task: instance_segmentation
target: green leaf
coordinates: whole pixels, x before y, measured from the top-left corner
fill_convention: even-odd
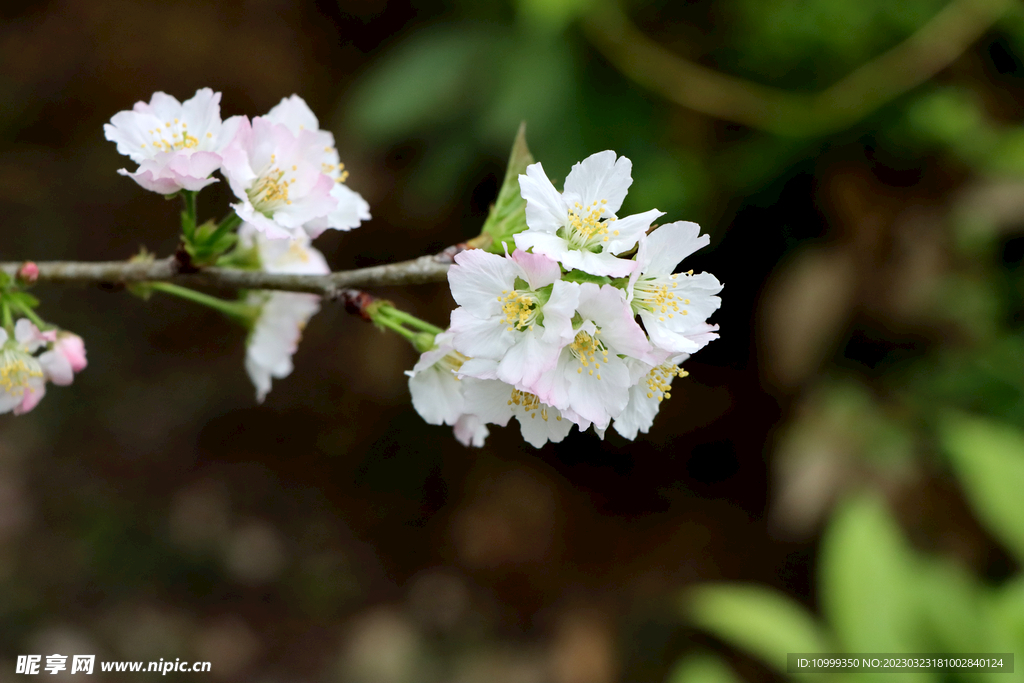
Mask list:
[[[741,681],[729,667],[717,657],[712,655],[701,654],[686,657],[680,660],[673,668],[666,683],[741,683]]]
[[[592,283],[600,285],[608,284],[612,284],[612,279],[606,276],[598,276],[578,270],[572,270],[562,276],[562,280],[579,283]]]
[[[881,501],[874,497],[865,495],[846,500],[836,511],[823,539],[819,571],[822,606],[844,652],[918,652],[919,638],[914,628],[915,614],[913,559],[898,527]]]
[[[492,253],[504,254],[503,242],[508,244],[510,253],[514,248],[513,235],[527,229],[525,213],[526,201],[522,198],[519,183],[519,175],[525,173],[526,167],[534,162],[526,142],[525,133],[525,121],[519,127],[510,155],[505,176],[496,201],[492,207],[481,231],[481,235],[486,235],[492,239],[486,250]]]
[[[517,0],[516,5],[519,13],[540,28],[553,32],[561,31],[567,24],[577,17],[587,12],[594,3],[594,0]]]
[[[974,578],[953,562],[929,558],[918,566],[913,585],[926,634],[930,641],[925,644],[929,652],[992,652],[1001,651],[991,640],[987,613],[981,597],[981,587]]]
[[[795,601],[772,589],[754,585],[722,584],[700,586],[685,594],[683,608],[691,623],[740,649],[756,656],[777,671],[785,673],[787,666],[787,653],[794,652],[826,653],[832,650],[814,617]]]
[[[1024,562],[1024,465],[1024,433],[1011,426],[959,413],[949,413],[940,423],[940,435],[943,447],[950,457],[950,461],[963,486],[968,502],[979,519],[1020,561]]]
[[[393,141],[428,126],[449,120],[465,110],[467,101],[473,102],[472,84],[479,81],[472,74],[488,53],[494,37],[488,32],[466,25],[447,25],[441,28],[418,33],[383,58],[363,79],[350,98],[349,116],[351,125],[356,133],[375,142]]]

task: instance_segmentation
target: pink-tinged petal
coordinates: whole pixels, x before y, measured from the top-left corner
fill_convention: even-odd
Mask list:
[[[25,387],[21,403],[13,408],[13,415],[21,415],[29,412],[35,408],[45,395],[45,383],[41,381],[32,382]]]
[[[632,182],[631,173],[631,161],[625,157],[620,157],[616,160],[616,152],[607,150],[592,155],[586,159],[574,165],[565,181],[564,188],[566,194],[572,194],[578,197],[584,206],[591,206],[593,202],[607,201],[606,210],[613,214],[618,212]]]
[[[497,300],[503,292],[514,289],[514,283],[518,270],[514,263],[506,258],[477,249],[463,251],[455,256],[455,264],[447,271],[452,295],[458,304],[465,307],[478,317],[488,317],[500,314],[503,305]]]
[[[538,253],[531,254],[521,249],[517,249],[511,255],[512,259],[521,266],[531,289],[536,290],[560,280],[561,276],[561,269],[557,261]]]
[[[460,417],[453,428],[454,435],[458,441],[467,447],[482,447],[489,432],[483,420],[477,416],[468,414]]]
[[[636,258],[644,275],[658,277],[672,274],[679,263],[696,251],[710,243],[710,235],[700,235],[700,227],[696,223],[679,221],[660,226],[642,242]]]
[[[581,270],[592,275],[607,276],[615,278],[627,276],[633,272],[637,265],[635,261],[617,258],[612,253],[595,253],[583,250],[567,250],[559,259],[567,270]]]
[[[522,250],[533,249],[534,254],[541,254],[560,262],[568,251],[568,246],[565,240],[553,234],[530,229],[513,236],[517,249]]]
[[[642,213],[619,218],[609,224],[609,228],[612,233],[604,249],[606,253],[616,254],[631,250],[644,235],[654,221],[665,213],[656,209],[653,209]]]
[[[72,384],[74,375],[74,371],[67,357],[55,350],[51,350],[43,353],[37,358],[47,379],[53,383],[60,386],[66,386]]]
[[[212,152],[199,151],[189,155],[173,154],[167,163],[167,168],[183,180],[192,179],[199,181],[206,181],[210,175],[221,167],[222,159],[220,155]]]
[[[569,384],[568,379],[570,373],[575,374],[577,363],[573,358],[568,348],[562,350],[555,368],[540,375],[537,380],[529,390],[539,398],[541,402],[562,410],[570,408]]]
[[[578,312],[585,319],[593,320],[600,329],[603,341],[617,353],[642,358],[651,350],[647,337],[636,322],[629,306],[625,301],[622,291],[610,285],[597,286],[591,282],[580,285],[581,291]]]
[[[56,342],[56,349],[67,358],[75,373],[82,372],[87,366],[86,351],[85,352],[84,342],[80,336],[70,333],[65,332],[58,335]]]
[[[568,209],[560,195],[546,175],[540,162],[527,166],[525,174],[519,176],[522,197],[526,200],[526,221],[530,229],[552,233],[565,225],[568,217]]]
[[[478,318],[464,308],[456,308],[451,315],[451,330],[453,334],[453,343],[456,350],[467,356],[500,360],[514,341],[514,332],[508,331],[505,325],[493,319],[484,319]]]
[[[530,387],[535,383],[541,374],[553,368],[557,362],[562,344],[545,342],[542,337],[542,330],[535,329],[517,333],[516,342],[508,348],[499,362],[497,370],[497,379],[518,387]]]
[[[471,413],[478,416],[485,422],[505,427],[512,416],[512,410],[510,406],[510,399],[513,388],[505,383],[493,380],[478,380],[467,383],[464,389],[465,403]]]
[[[336,200],[331,197],[331,189],[334,184],[330,177],[320,173],[315,183],[301,199],[297,198],[290,203],[282,206],[273,212],[273,219],[281,225],[285,227],[294,229],[301,228],[303,224],[315,219],[326,216],[337,206]]]

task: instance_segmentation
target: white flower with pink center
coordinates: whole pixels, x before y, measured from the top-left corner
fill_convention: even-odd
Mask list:
[[[457,374],[468,359],[452,347],[452,333],[447,331],[435,336],[435,348],[422,353],[412,371],[405,371],[409,378],[409,388],[414,409],[429,424],[439,425],[444,424],[453,426],[456,437],[465,445],[481,446],[488,433],[486,426],[480,419],[467,414],[467,406],[464,392],[467,387],[481,381],[470,377],[460,379]]]
[[[239,217],[270,238],[277,239],[298,236],[305,224],[327,216],[337,208],[337,200],[331,195],[334,179],[322,172],[324,139],[317,130],[303,129],[294,134],[288,126],[265,117],[257,117],[250,123],[243,119],[235,139],[224,152],[222,171],[240,202],[232,205]]]
[[[121,168],[118,173],[130,177],[145,189],[167,195],[183,190],[197,191],[218,180],[209,176],[221,167],[223,151],[233,140],[243,117],[233,117],[222,123],[220,115],[220,95],[207,87],[197,91],[194,97],[182,103],[175,98],[162,92],[154,93],[149,103],[137,102],[131,111],[118,112],[104,128],[105,138],[116,143],[118,152],[129,157],[140,166],[134,173]]]
[[[631,162],[625,157],[616,158],[616,153],[609,150],[593,155],[574,165],[564,183],[564,192],[559,193],[546,175],[540,163],[530,165],[519,178],[522,196],[526,201],[526,221],[529,229],[514,236],[517,248],[545,255],[560,262],[568,270],[578,269],[597,276],[624,277],[633,272],[636,262],[615,256],[633,248],[642,237],[654,219],[664,214],[656,209],[619,219],[617,215],[631,183]]]
[[[716,337],[717,325],[710,325],[705,321],[722,303],[717,295],[722,289],[722,284],[710,273],[674,273],[675,268],[683,259],[709,243],[709,235],[699,235],[700,228],[696,223],[676,222],[661,226],[640,243],[637,258],[638,267],[630,277],[627,289],[627,296],[634,311],[639,314],[652,343],[669,353],[694,353]]]
[[[530,389],[544,402],[561,410],[570,410],[583,421],[591,422],[599,429],[604,429],[627,405],[630,388],[634,382],[629,369],[620,355],[651,363],[656,352],[635,320],[621,290],[609,285],[581,284],[573,339],[561,350],[555,367],[542,375]]]
[[[293,94],[290,98],[285,98],[268,113],[265,118],[273,122],[285,125],[293,134],[297,135],[304,130],[315,132],[322,155],[321,160],[321,171],[335,181],[330,192],[337,205],[326,215],[307,222],[303,227],[313,239],[329,228],[346,231],[358,227],[362,221],[370,219],[369,205],[359,194],[345,185],[349,175],[340,159],[332,132],[319,129],[319,121],[302,98]]]
[[[15,326],[15,338],[11,339],[7,331],[0,327],[0,414],[13,411],[17,415],[23,414],[33,409],[45,394],[45,374],[38,360],[31,355],[31,351],[37,349],[41,334],[36,326],[26,319],[21,319]]]
[[[543,402],[534,394],[522,391],[506,383],[496,380],[480,380],[464,388],[467,407],[484,423],[493,423],[504,427],[513,416],[518,420],[523,438],[534,447],[539,448],[549,441],[556,443],[562,441],[570,431],[574,423],[570,416]]]
[[[249,293],[247,303],[259,308],[259,314],[247,340],[245,366],[256,389],[257,402],[262,403],[271,388],[272,378],[283,379],[293,371],[292,357],[297,349],[303,331],[310,318],[319,311],[320,297],[314,294],[279,291],[257,291]],[[308,236],[300,230],[294,239],[274,240],[268,239],[251,224],[243,224],[239,231],[239,240],[243,247],[256,248],[264,271],[275,273],[328,274],[330,269],[322,253],[310,245]]]
[[[563,346],[573,338],[572,317],[579,298],[579,285],[561,280],[561,270],[556,262],[544,256],[519,250],[503,257],[475,249],[459,253],[448,273],[452,295],[460,306],[450,314],[454,348],[471,359],[462,370],[463,375],[486,377],[492,377],[527,390],[542,374],[553,367]],[[482,360],[496,361],[497,365],[485,373],[479,369]]]

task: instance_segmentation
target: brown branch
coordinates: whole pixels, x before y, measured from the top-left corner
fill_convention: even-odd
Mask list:
[[[455,254],[462,250],[460,245],[435,255],[428,255],[407,261],[321,275],[304,275],[210,267],[193,272],[180,272],[178,261],[173,257],[147,262],[37,262],[38,271],[37,282],[81,283],[96,283],[108,286],[144,282],[172,282],[180,285],[238,290],[247,289],[281,290],[313,293],[332,298],[342,296],[344,289],[443,282]],[[24,263],[0,263],[0,269],[13,278]]]
[[[709,115],[788,137],[807,137],[831,133],[849,126],[903,93],[928,80],[958,57],[1013,5],[1012,0],[953,0],[909,38],[858,68],[838,82],[818,93],[802,94],[753,83],[697,64],[669,51],[646,36],[632,23],[615,0],[609,0],[584,19],[584,28],[592,43],[625,75],[679,105]]]

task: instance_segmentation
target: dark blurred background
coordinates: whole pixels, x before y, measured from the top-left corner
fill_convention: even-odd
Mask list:
[[[412,411],[404,373],[417,359],[409,346],[329,304],[309,323],[289,376],[259,406],[243,367],[244,331],[189,302],[81,287],[38,286],[43,317],[84,337],[90,365],[69,388],[53,387],[31,415],[0,417],[0,682],[12,679],[17,654],[97,654],[99,659],[196,659],[212,661],[212,679],[227,681],[602,683],[621,681],[782,681],[773,667],[688,621],[680,591],[719,579],[768,586],[820,614],[817,568],[821,537],[834,502],[853,489],[875,491],[918,551],[949,559],[984,585],[1000,585],[1019,563],[978,521],[933,436],[939,409],[958,407],[1020,426],[1024,417],[1024,132],[1024,11],[994,2],[954,2],[963,12],[993,16],[930,77],[900,85],[906,62],[880,69],[843,116],[816,109],[809,98],[920,31],[933,38],[922,54],[950,49],[927,30],[945,0],[749,0],[626,3],[617,17],[606,3],[587,0],[386,0],[139,3],[87,0],[4,5],[0,34],[0,194],[5,218],[0,260],[109,260],[175,249],[178,207],[115,173],[133,165],[103,138],[103,122],[159,89],[186,100],[201,86],[223,92],[222,115],[259,115],[293,92],[302,95],[335,136],[353,188],[368,200],[374,218],[353,233],[327,233],[316,242],[335,270],[412,258],[476,236],[495,197],[516,127],[525,119],[531,151],[555,180],[593,152],[611,148],[634,162],[626,214],[657,207],[671,220],[696,220],[712,238],[683,268],[713,272],[724,284],[720,337],[691,360],[649,434],[634,441],[574,433],[562,443],[531,450],[514,427],[493,429],[484,449],[467,449]],[[443,284],[376,291],[417,315],[444,325],[454,302]],[[200,196],[201,217],[222,216],[231,197],[221,182]],[[728,664],[698,675],[675,664],[697,654]],[[717,111],[721,87],[748,95]]]

